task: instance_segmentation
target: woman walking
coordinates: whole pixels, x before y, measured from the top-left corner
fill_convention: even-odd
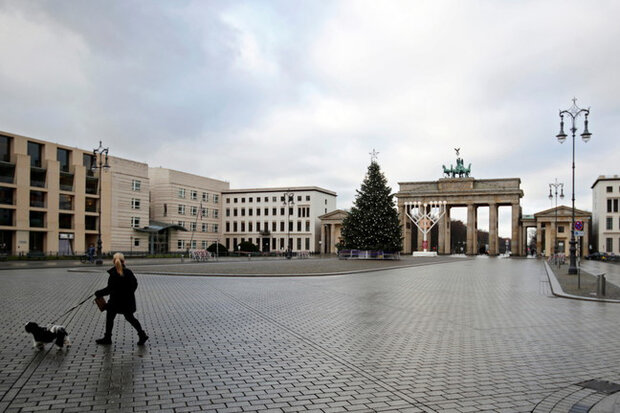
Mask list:
[[[111,336],[114,324],[114,320],[117,314],[122,314],[125,318],[137,331],[139,338],[138,345],[143,345],[149,338],[143,330],[139,321],[135,318],[133,314],[136,310],[136,302],[134,294],[138,284],[137,280],[132,271],[125,267],[125,259],[123,254],[119,252],[114,254],[113,259],[114,267],[108,270],[109,275],[107,287],[97,291],[94,296],[99,297],[109,295],[110,297],[106,307],[106,319],[105,334],[103,338],[96,340],[96,343],[104,345],[112,343]]]

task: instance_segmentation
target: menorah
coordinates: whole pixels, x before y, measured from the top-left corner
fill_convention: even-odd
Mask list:
[[[431,230],[444,215],[446,211],[446,201],[431,201],[427,203],[417,202],[405,202],[404,205],[406,214],[409,218],[422,233],[423,235],[423,252],[428,255],[428,244],[427,235]],[[415,251],[413,254],[416,255]]]

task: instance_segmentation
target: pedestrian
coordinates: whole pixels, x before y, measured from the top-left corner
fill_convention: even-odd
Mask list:
[[[94,261],[95,248],[93,244],[92,245],[91,243],[87,251],[89,263],[93,263]]]
[[[109,275],[107,287],[95,292],[96,297],[110,296],[109,301],[106,307],[107,312],[106,317],[105,334],[103,338],[96,340],[96,344],[112,344],[111,336],[114,324],[114,320],[117,314],[122,314],[125,318],[137,331],[139,338],[138,345],[143,345],[149,338],[142,328],[140,323],[134,316],[136,309],[136,305],[135,292],[138,285],[136,277],[130,269],[126,268],[124,255],[118,251],[113,257],[113,262],[114,266],[108,270]]]

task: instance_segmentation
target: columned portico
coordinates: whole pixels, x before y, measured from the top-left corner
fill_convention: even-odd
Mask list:
[[[413,237],[417,237],[418,251],[422,248],[423,233],[407,218],[405,212],[405,203],[417,203],[445,202],[445,214],[438,223],[438,230],[437,249],[440,254],[451,254],[451,240],[450,209],[456,207],[467,207],[467,224],[466,253],[470,255],[478,254],[477,228],[478,230],[477,213],[478,207],[489,206],[489,254],[496,256],[499,252],[498,233],[499,207],[504,206],[511,207],[512,238],[511,251],[513,255],[522,255],[520,217],[520,199],[523,195],[518,178],[478,180],[470,177],[462,178],[443,178],[436,181],[414,182],[399,182],[399,191],[396,195],[398,202],[398,207],[404,232],[404,253],[412,253]]]

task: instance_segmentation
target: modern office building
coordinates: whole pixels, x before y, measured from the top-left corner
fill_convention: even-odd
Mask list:
[[[222,243],[221,212],[222,191],[229,189],[228,182],[213,179],[179,171],[158,167],[148,169],[150,181],[151,198],[150,203],[150,224],[138,231],[149,234],[149,250],[156,253],[179,252],[189,249],[206,249],[212,244],[218,242]]]
[[[146,164],[109,156],[105,161],[109,168],[91,169],[99,164],[93,152],[0,131],[0,249],[9,254],[83,254],[91,244],[96,245],[100,230],[104,251],[130,250],[132,227],[148,221],[148,196],[149,192],[148,169]],[[141,240],[137,236],[133,241],[136,248],[142,248]]]
[[[620,254],[620,176],[614,175],[612,176],[599,176],[591,187],[592,191],[593,237],[593,250],[595,251]]]
[[[223,191],[223,201],[224,245],[230,250],[237,249],[240,243],[248,241],[258,246],[261,252],[286,252],[287,246],[294,252],[317,252],[321,250],[320,245],[321,226],[319,217],[336,209],[336,193],[319,187],[285,187],[277,188],[234,189]]]

